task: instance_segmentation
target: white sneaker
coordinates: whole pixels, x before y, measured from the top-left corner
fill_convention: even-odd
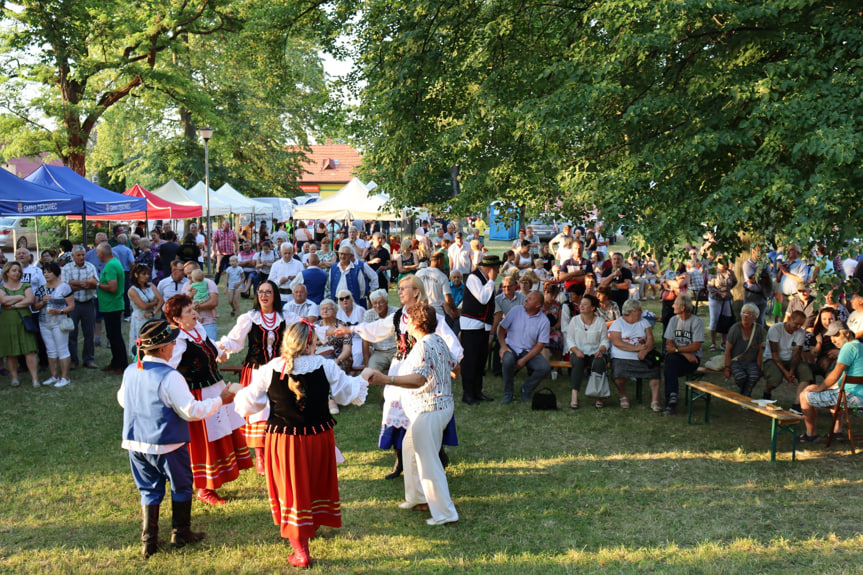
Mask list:
[[[66,385],[70,384],[70,380],[64,378],[60,378],[53,386],[57,388],[66,386]]]
[[[42,384],[43,385],[49,386],[54,384],[59,380],[55,377],[53,376],[43,381]]]

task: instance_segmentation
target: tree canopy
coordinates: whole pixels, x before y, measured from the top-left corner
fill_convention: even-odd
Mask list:
[[[359,113],[366,169],[403,204],[422,202],[438,177],[460,164],[462,196],[449,203],[463,214],[496,200],[526,207],[531,215],[559,211],[569,218],[580,218],[594,208],[610,227],[620,227],[640,244],[666,247],[713,232],[722,250],[739,252],[742,238],[771,241],[794,240],[837,247],[856,234],[863,217],[858,191],[863,183],[861,64],[863,60],[863,20],[857,2],[800,0],[760,3],[725,0],[610,0],[603,2],[524,0],[520,2],[421,0],[396,2],[368,0],[357,25],[357,85],[364,85]]]

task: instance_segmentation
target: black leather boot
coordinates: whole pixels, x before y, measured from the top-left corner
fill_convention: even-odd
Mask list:
[[[447,468],[450,462],[449,458],[445,450],[443,445],[442,445],[439,452],[439,458],[444,468]]]
[[[142,505],[142,534],[141,538],[142,544],[142,554],[145,559],[158,552],[158,533],[159,505]]]
[[[396,456],[396,461],[392,472],[386,475],[385,479],[389,480],[394,479],[402,475],[403,469],[402,449],[394,448]]]
[[[171,543],[176,546],[181,547],[189,543],[194,543],[200,541],[205,537],[205,533],[197,532],[192,532],[190,528],[192,500],[182,502],[172,501],[172,530]]]

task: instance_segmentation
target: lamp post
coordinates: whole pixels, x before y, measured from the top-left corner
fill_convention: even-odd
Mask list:
[[[208,275],[212,275],[212,238],[213,236],[211,228],[210,207],[209,167],[208,148],[208,141],[213,136],[214,129],[207,127],[197,129],[204,142],[205,150],[205,168],[206,212],[206,232],[208,236],[207,244],[209,253],[207,255],[207,269]]]

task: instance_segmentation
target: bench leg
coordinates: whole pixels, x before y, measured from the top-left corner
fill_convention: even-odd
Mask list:
[[[686,385],[686,392],[688,416],[688,424],[692,424],[692,411],[694,402],[699,399],[704,399],[705,403],[705,416],[704,420],[705,424],[709,423],[709,418],[711,399],[711,395],[707,393],[703,393],[694,392],[692,387]]]
[[[771,461],[776,462],[776,456],[777,440],[778,436],[784,433],[790,434],[792,437],[792,461],[796,461],[797,429],[797,424],[783,425],[779,423],[777,419],[773,419],[771,429]]]

